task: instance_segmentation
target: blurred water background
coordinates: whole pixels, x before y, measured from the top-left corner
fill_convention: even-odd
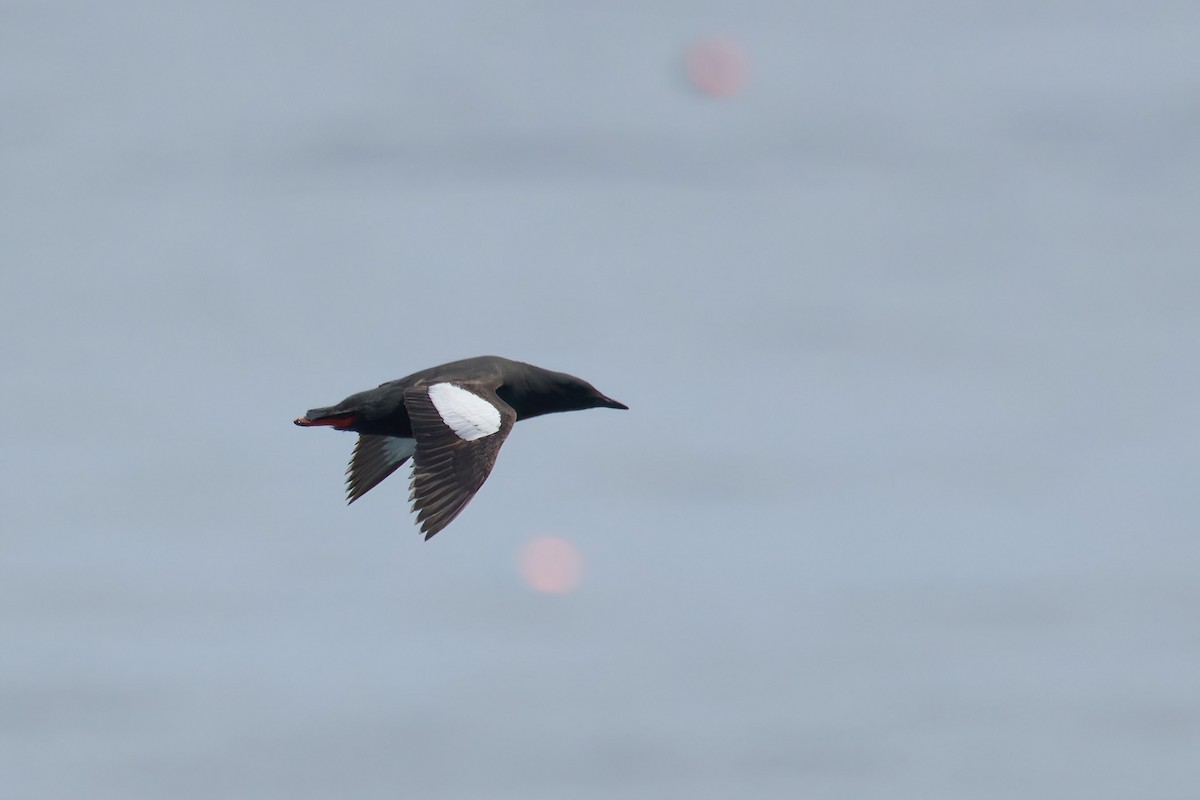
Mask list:
[[[0,353],[6,421],[0,457],[0,796],[7,798],[1013,798],[1194,798],[1200,796],[1200,440],[1196,420],[1200,389],[1200,3],[1047,1],[454,3],[6,0],[0,6]],[[520,425],[486,486],[451,529],[423,544],[407,511],[407,479],[393,478],[349,509],[340,494],[352,436],[291,426],[303,410],[440,362],[491,352],[582,375],[633,410],[558,415]],[[513,565],[520,546],[542,534],[566,538],[583,555],[584,582],[566,595],[532,592]],[[699,91],[683,69],[689,45],[713,35],[742,48],[748,81],[724,97]]]

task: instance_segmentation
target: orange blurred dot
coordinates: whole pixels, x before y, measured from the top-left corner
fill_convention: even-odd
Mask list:
[[[537,591],[549,593],[563,593],[571,591],[578,586],[582,573],[582,557],[576,548],[564,539],[552,536],[534,538],[521,547],[518,557],[519,572],[528,586]]]
[[[702,91],[713,96],[728,97],[738,94],[745,88],[749,74],[748,62],[742,47],[735,41],[725,38],[709,38],[696,41],[687,49],[685,69],[692,84]]]

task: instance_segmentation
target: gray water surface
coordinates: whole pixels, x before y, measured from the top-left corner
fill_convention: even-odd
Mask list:
[[[0,798],[946,798],[1192,799],[1200,795],[1200,433],[1200,81],[1200,5],[1193,2],[489,3],[79,2],[0,3],[0,358],[6,425],[0,456]],[[347,509],[340,482],[353,437],[289,424],[303,410],[443,361],[492,352],[581,375],[632,408],[539,418],[515,429],[488,484],[449,530],[423,544],[406,509],[407,481],[396,476]],[[746,91],[728,100],[701,95],[681,70],[687,44],[716,33],[741,42],[752,68]],[[522,543],[546,533],[569,539],[584,557],[585,581],[570,595],[538,595],[522,584],[513,562]]]

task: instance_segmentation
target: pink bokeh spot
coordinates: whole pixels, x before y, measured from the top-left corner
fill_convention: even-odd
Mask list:
[[[688,77],[695,87],[711,96],[730,97],[739,94],[746,86],[749,75],[748,61],[743,49],[736,41],[721,37],[697,40],[687,49],[685,66]]]
[[[565,593],[574,590],[579,584],[582,574],[582,558],[578,550],[566,540],[552,536],[545,536],[529,540],[521,549],[518,556],[518,565],[521,576],[527,585],[536,591],[548,593]]]

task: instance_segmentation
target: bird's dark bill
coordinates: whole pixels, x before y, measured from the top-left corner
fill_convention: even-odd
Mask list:
[[[312,420],[306,417],[301,417],[294,420],[294,424],[301,426],[330,426],[339,429],[344,429],[354,424],[355,419],[355,415],[351,414],[346,415],[323,417],[316,420]]]

